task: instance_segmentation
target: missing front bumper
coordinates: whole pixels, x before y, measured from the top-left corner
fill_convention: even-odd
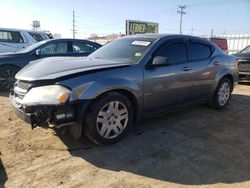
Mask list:
[[[41,126],[51,124],[55,125],[55,127],[59,128],[59,127],[76,123],[76,110],[75,106],[71,105],[56,105],[58,106],[52,105],[47,105],[31,106],[27,106],[17,105],[15,101],[14,96],[10,96],[10,102],[15,112],[21,119],[30,124],[32,129],[38,126]]]

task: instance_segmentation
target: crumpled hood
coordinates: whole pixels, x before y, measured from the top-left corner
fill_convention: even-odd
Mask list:
[[[131,64],[125,63],[118,63],[113,61],[109,61],[100,59],[94,59],[83,57],[52,57],[50,58],[46,58],[39,60],[34,61],[30,63],[27,65],[16,74],[16,79],[29,81],[44,80],[56,79],[61,77],[66,76],[73,74],[89,71],[102,69],[123,66],[127,66]]]

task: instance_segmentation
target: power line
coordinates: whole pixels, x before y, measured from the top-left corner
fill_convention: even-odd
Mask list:
[[[186,9],[186,5],[179,5],[179,9],[181,9],[176,12],[180,14],[180,34],[182,34],[182,20],[183,14],[185,14],[187,13],[183,10]]]
[[[221,5],[228,5],[233,4],[246,3],[250,3],[250,1],[248,0],[243,0],[231,1],[225,0],[227,1],[217,1],[216,4],[216,6]],[[198,3],[190,4],[190,6],[214,6],[215,4],[214,2],[201,2],[203,3]]]

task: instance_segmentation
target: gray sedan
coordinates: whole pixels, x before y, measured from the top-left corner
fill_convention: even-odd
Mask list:
[[[86,58],[53,58],[30,63],[16,75],[17,82],[10,96],[10,100],[17,114],[23,119],[31,124],[32,128],[50,123],[57,128],[67,125],[74,138],[79,138],[83,132],[93,141],[98,144],[110,144],[118,141],[126,134],[134,122],[159,113],[173,111],[194,104],[209,103],[217,109],[223,109],[229,102],[231,93],[238,80],[237,58],[233,56],[226,55],[219,47],[208,41],[197,37],[180,35],[155,35],[140,35],[124,37],[110,43],[99,49]]]

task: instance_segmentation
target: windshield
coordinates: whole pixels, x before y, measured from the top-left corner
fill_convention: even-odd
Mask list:
[[[95,59],[116,60],[114,61],[125,63],[129,63],[133,64],[138,63],[139,59],[142,57],[146,50],[156,39],[154,38],[142,38],[137,37],[139,38],[122,38],[109,43],[105,45],[96,51],[92,53],[89,57]]]
[[[48,41],[45,40],[43,41],[41,41],[31,45],[16,52],[19,53],[24,53],[29,52],[44,44]]]
[[[250,53],[250,46],[247,46],[246,48],[241,51],[241,53]]]

